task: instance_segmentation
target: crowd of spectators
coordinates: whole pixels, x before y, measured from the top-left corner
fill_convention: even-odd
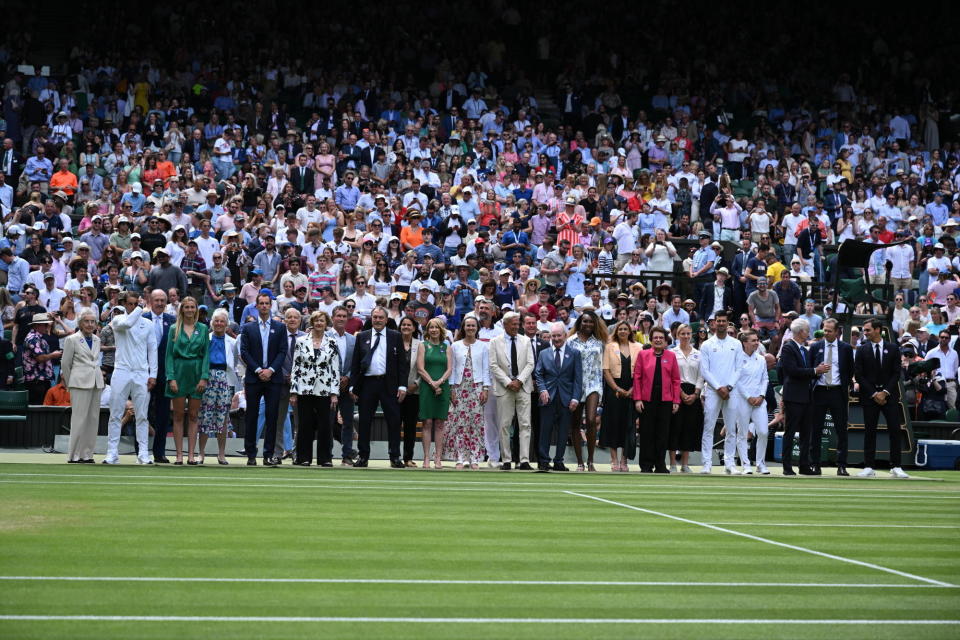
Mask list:
[[[253,2],[238,11],[216,1],[198,16],[158,7],[138,19],[125,7],[106,12],[49,77],[20,72],[36,44],[22,36],[4,46],[0,165],[2,312],[15,352],[22,353],[34,312],[54,314],[46,353],[57,353],[56,339],[77,331],[77,315],[90,308],[105,325],[123,292],[165,291],[171,314],[187,295],[198,301],[201,317],[225,306],[238,326],[252,317],[259,292],[271,294],[273,312],[350,309],[347,331],[359,331],[376,305],[387,306],[394,322],[409,313],[422,328],[435,316],[454,332],[482,299],[491,303],[480,334],[493,331],[504,310],[532,313],[544,333],[556,319],[570,328],[591,307],[610,326],[625,319],[647,345],[653,328],[691,324],[705,340],[711,315],[726,308],[737,327],[754,329],[775,354],[791,320],[806,316],[814,337],[820,321],[834,312],[806,283],[832,280],[836,245],[848,238],[895,246],[873,252],[867,271],[871,284],[892,283],[895,300],[860,304],[859,312],[886,314],[906,359],[941,358],[930,380],[944,389],[946,407],[956,406],[960,203],[960,145],[952,119],[956,95],[939,68],[945,52],[901,23],[896,37],[869,25],[853,34],[834,24],[805,37],[772,18],[719,17],[715,26],[690,29],[691,14],[666,4],[652,5],[644,21],[664,19],[679,27],[638,47],[607,47],[637,37],[630,24],[604,14],[519,9],[502,2],[452,8],[397,3],[361,19],[346,4],[287,17],[279,29],[267,3]],[[28,381],[56,382],[52,366],[26,371]]]

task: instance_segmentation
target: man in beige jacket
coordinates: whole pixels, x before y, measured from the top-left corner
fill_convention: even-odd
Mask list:
[[[531,470],[529,459],[531,432],[531,394],[535,388],[532,377],[535,364],[529,338],[520,332],[520,317],[518,313],[509,312],[504,315],[502,322],[504,333],[492,339],[490,343],[490,359],[494,393],[496,397],[500,438],[501,470],[510,470],[512,461],[511,442],[511,427],[515,414],[518,422],[520,463],[517,468],[523,470]]]
[[[99,365],[100,349],[100,339],[94,334],[97,324],[95,314],[88,309],[80,314],[79,330],[64,340],[61,368],[63,381],[70,393],[72,411],[68,463],[94,463],[93,454],[98,432],[101,394],[104,386],[104,379]]]

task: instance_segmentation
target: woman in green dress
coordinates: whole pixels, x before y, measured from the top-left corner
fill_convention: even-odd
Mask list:
[[[450,387],[448,381],[452,372],[452,352],[445,340],[447,332],[444,321],[438,318],[433,318],[427,323],[424,337],[417,355],[417,370],[420,377],[420,417],[422,421],[422,442],[424,454],[424,469],[429,469],[431,439],[435,444],[434,468],[442,469],[442,458],[444,438],[444,424],[448,416],[450,400]]]
[[[172,399],[173,429],[177,465],[183,465],[182,452],[184,410],[188,413],[188,465],[197,465],[194,457],[198,433],[198,413],[209,375],[209,340],[207,326],[198,322],[198,305],[193,297],[185,297],[180,303],[175,324],[169,328],[165,358],[167,385],[165,396]]]

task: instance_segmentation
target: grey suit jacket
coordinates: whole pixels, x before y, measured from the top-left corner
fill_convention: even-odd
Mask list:
[[[349,333],[344,333],[346,347],[345,351],[341,353],[341,376],[350,376],[354,349],[356,341],[356,336]],[[327,333],[336,341],[339,339],[338,334],[331,328]]]
[[[77,331],[66,338],[63,342],[63,352],[61,362],[61,368],[64,384],[67,388],[88,389],[103,389],[104,381],[99,364],[100,348],[100,339],[97,335],[92,335],[92,348],[88,346],[81,332]]]
[[[538,392],[548,391],[551,402],[558,393],[561,404],[565,406],[572,400],[580,401],[582,394],[582,369],[581,356],[579,351],[565,344],[561,364],[559,371],[555,365],[555,358],[553,346],[545,348],[540,352],[535,370],[535,378]]]

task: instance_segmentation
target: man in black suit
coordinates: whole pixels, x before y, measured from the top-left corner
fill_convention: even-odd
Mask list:
[[[23,157],[15,150],[13,140],[9,138],[4,138],[2,149],[0,149],[0,171],[9,179],[9,183],[15,188],[23,167],[24,163]]]
[[[901,409],[899,383],[902,368],[899,347],[883,339],[883,321],[872,317],[863,324],[864,339],[856,352],[855,373],[859,388],[859,398],[863,410],[865,431],[864,448],[864,469],[856,475],[860,477],[875,477],[874,467],[876,452],[876,434],[880,413],[885,417],[889,440],[891,476],[895,478],[905,478],[910,477],[901,469],[900,426]]]
[[[538,453],[539,445],[540,419],[539,392],[535,388],[531,394],[531,444],[529,455],[530,464],[537,463],[539,459]],[[522,327],[524,334],[530,339],[534,363],[536,363],[541,351],[550,346],[548,341],[543,339],[537,329],[538,318],[533,314],[524,314]],[[519,435],[515,433],[511,446],[513,453],[513,459],[519,459]]]
[[[165,357],[169,327],[177,321],[174,316],[164,312],[168,301],[166,293],[160,288],[153,289],[149,296],[151,311],[143,314],[143,318],[153,323],[157,335],[158,355],[158,364],[157,381],[150,393],[150,409],[154,419],[153,424],[154,428],[153,451],[155,463],[169,463],[165,455],[167,435],[170,424],[170,399],[165,394],[167,383],[165,376]]]
[[[263,432],[264,448],[263,465],[275,467],[275,444],[278,408],[280,400],[280,391],[284,381],[282,371],[287,351],[286,330],[283,324],[271,319],[272,297],[266,294],[259,294],[256,299],[258,318],[243,325],[240,332],[241,356],[246,366],[244,384],[247,407],[245,425],[245,452],[248,459],[247,466],[256,466],[257,442],[257,424],[261,397],[265,402],[265,420]]]
[[[236,295],[236,288],[233,283],[227,282],[222,286],[221,291],[224,297],[219,306],[227,311],[231,322],[235,322],[239,325],[243,325],[242,312],[246,305],[243,300],[239,299]]]
[[[297,158],[295,167],[291,170],[289,182],[293,185],[295,193],[300,194],[313,194],[315,190],[314,187],[314,171],[307,166],[307,157],[301,153]]]
[[[716,278],[714,285],[704,285],[700,300],[699,308],[701,321],[705,321],[711,318],[716,311],[722,310],[726,311],[732,309],[732,293],[730,287],[726,286],[727,279],[729,275],[729,271],[725,267],[721,267],[715,272]],[[723,305],[718,308],[717,303]]]
[[[780,359],[783,379],[782,390],[786,423],[783,444],[783,475],[788,476],[795,476],[792,466],[792,453],[794,436],[799,433],[800,459],[800,473],[804,475],[812,475],[816,473],[812,466],[818,462],[810,459],[811,448],[810,443],[812,427],[812,385],[814,380],[825,373],[830,369],[830,365],[823,363],[813,367],[812,358],[805,345],[810,332],[810,325],[805,319],[799,318],[791,323],[792,340],[786,341],[781,348]]]
[[[386,328],[388,314],[384,308],[377,306],[371,313],[372,328],[357,334],[350,374],[351,392],[359,408],[359,423],[358,458],[353,467],[367,467],[370,455],[370,439],[372,422],[377,406],[381,404],[387,424],[390,464],[392,468],[405,468],[400,455],[400,406],[406,395],[406,382],[409,370],[402,356],[401,338],[399,332]]]
[[[821,431],[826,413],[830,412],[837,435],[837,476],[849,476],[846,469],[848,448],[847,443],[847,433],[849,390],[852,383],[854,362],[852,346],[840,339],[840,326],[836,319],[828,318],[823,323],[824,338],[813,345],[810,350],[811,360],[814,366],[824,363],[830,364],[831,368],[816,381],[813,392],[813,436],[811,440],[811,459],[818,476],[820,472],[819,462],[821,451]]]

